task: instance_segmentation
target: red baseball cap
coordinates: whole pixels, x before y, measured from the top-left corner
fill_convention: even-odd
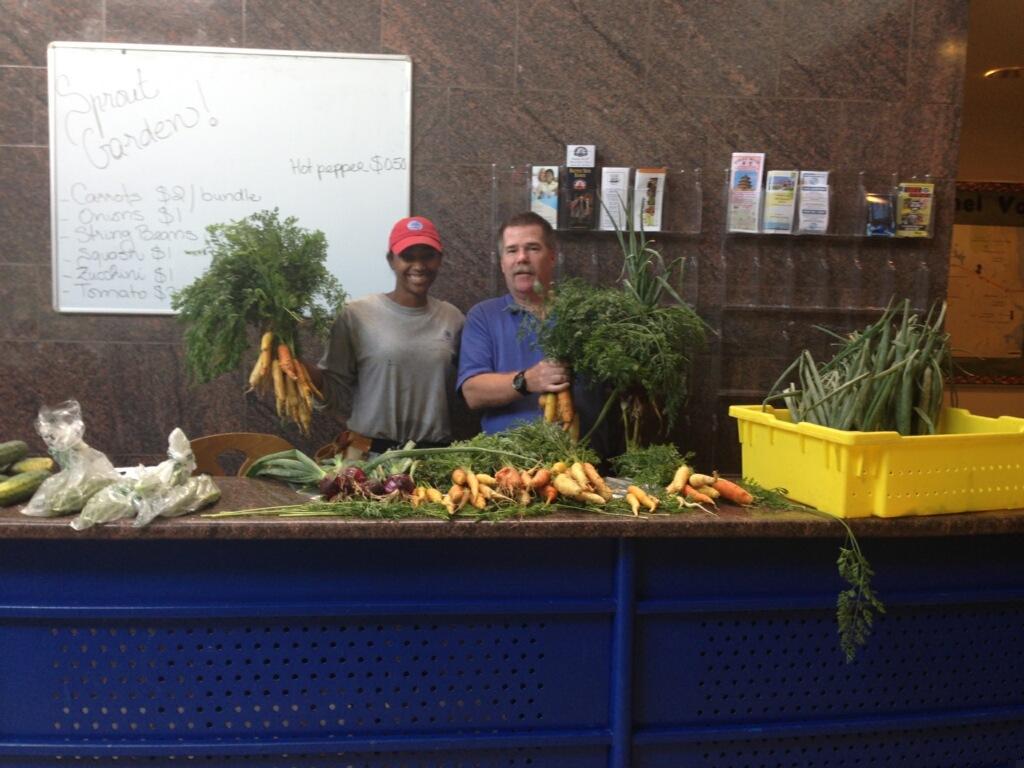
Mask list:
[[[415,245],[427,245],[434,248],[439,252],[443,251],[439,235],[435,226],[429,219],[423,217],[415,216],[401,219],[393,226],[389,240],[389,250],[396,255],[408,248]]]

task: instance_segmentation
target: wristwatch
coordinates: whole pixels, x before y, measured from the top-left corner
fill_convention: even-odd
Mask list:
[[[516,392],[525,397],[529,393],[526,378],[526,371],[521,369],[514,377],[512,381],[512,385]]]

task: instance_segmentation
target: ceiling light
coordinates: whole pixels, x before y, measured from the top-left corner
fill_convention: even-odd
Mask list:
[[[1024,72],[1024,66],[1015,66],[997,67],[985,71],[983,77],[986,78],[1020,78]]]

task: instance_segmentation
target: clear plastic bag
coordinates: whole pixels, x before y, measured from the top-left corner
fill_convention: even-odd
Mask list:
[[[81,510],[92,496],[105,487],[117,481],[120,477],[107,457],[101,452],[88,446],[83,439],[85,428],[79,403],[72,399],[52,408],[43,405],[36,420],[36,429],[47,445],[49,452],[62,470],[45,480],[22,511],[26,516],[49,517],[70,514]]]
[[[191,477],[196,465],[189,441],[181,429],[175,428],[168,438],[168,459],[153,467],[140,467],[132,477],[123,479],[96,494],[86,505],[81,514],[70,523],[75,530],[83,530],[94,525],[134,516],[133,526],[140,528],[159,516],[172,517],[194,512],[220,498],[219,490],[208,475]]]

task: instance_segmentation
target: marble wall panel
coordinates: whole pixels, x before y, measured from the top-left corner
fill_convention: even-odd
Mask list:
[[[786,42],[782,34],[784,3],[777,0],[721,0],[709,2],[693,2],[686,0],[653,0],[651,11],[650,33],[647,39],[638,41],[647,74],[648,90],[673,94],[684,93],[726,96],[777,96],[780,53]],[[751,30],[757,30],[757,44],[751,44]]]
[[[29,67],[0,66],[0,144],[28,144],[39,143],[41,138],[45,144],[46,100],[46,69]]]
[[[0,252],[0,263],[26,263],[43,264],[50,260],[50,243],[48,154],[45,148],[14,147],[0,145]]]
[[[890,100],[903,98],[906,92],[906,64],[909,50],[914,6],[913,0],[863,0],[854,4],[843,0],[804,0],[785,4],[783,31],[784,46],[780,71],[780,92],[792,96],[821,99],[852,98]]]
[[[6,340],[29,339],[37,339],[39,322],[39,309],[45,299],[39,266],[30,264],[0,264],[0,308],[0,339]]]
[[[449,93],[447,88],[424,86],[415,89],[413,100],[413,122],[412,153],[413,163],[447,163],[450,157],[448,123],[449,125]]]
[[[907,100],[914,102],[933,102],[957,105],[962,104],[967,43],[968,3],[918,3],[915,7],[912,30],[912,43],[907,79]]]
[[[644,53],[651,27],[648,3],[574,2],[550,2],[546,0],[520,0],[519,9],[517,64],[517,88],[531,90],[552,90],[576,95],[589,90],[604,91],[618,96],[636,92],[644,83],[647,69]]]
[[[176,0],[170,3],[159,0],[105,0],[106,24],[106,40],[112,42],[235,47],[243,47],[243,21],[242,16],[243,0]]]
[[[516,18],[509,3],[498,0],[384,0],[380,3],[382,52],[411,55],[414,63],[414,84],[421,85],[469,88],[496,88],[508,90],[513,86]]]
[[[53,41],[95,41],[104,39],[104,0],[0,0],[0,65],[15,65],[46,66],[46,46]]]
[[[375,53],[381,51],[380,14],[380,0],[246,0],[244,18],[244,47],[332,52]]]

